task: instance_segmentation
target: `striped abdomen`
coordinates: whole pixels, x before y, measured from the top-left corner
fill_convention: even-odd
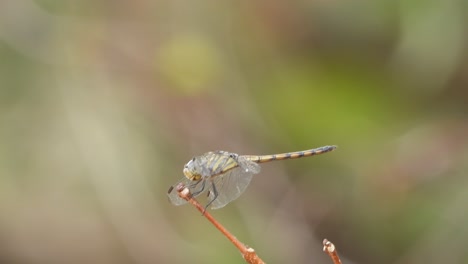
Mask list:
[[[246,159],[250,160],[254,162],[261,163],[277,160],[294,159],[303,157],[307,157],[321,154],[332,151],[337,148],[335,147],[337,146],[325,146],[317,148],[308,150],[286,153],[270,155],[264,155],[258,156],[252,155],[248,155],[242,156]]]

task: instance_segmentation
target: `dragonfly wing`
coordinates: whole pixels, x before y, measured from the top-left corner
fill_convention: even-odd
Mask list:
[[[214,200],[211,205],[211,209],[218,209],[223,207],[232,201],[236,199],[245,191],[251,180],[255,172],[241,167],[238,167],[223,174],[213,178],[212,182],[207,182],[207,184],[214,184],[218,195],[216,196],[212,186],[210,186],[209,197],[210,201]]]
[[[197,194],[193,196],[195,197],[199,195],[205,191],[209,186],[203,186],[203,184],[207,182],[203,180],[197,182],[193,181],[190,180],[184,177],[183,179],[170,187],[167,194],[171,203],[174,205],[178,206],[187,203],[187,201],[179,196],[177,189],[178,186],[182,185],[188,188],[189,188],[191,194]]]
[[[178,194],[177,187],[179,183],[177,183],[170,187],[167,194],[170,202],[174,205],[178,206],[187,203],[187,201],[186,200],[181,198]]]
[[[261,168],[259,164],[248,159],[247,159],[243,156],[239,156],[237,160],[239,166],[245,170],[252,172],[253,174],[257,174],[260,172]]]

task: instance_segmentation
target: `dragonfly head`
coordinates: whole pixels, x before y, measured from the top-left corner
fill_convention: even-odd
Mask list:
[[[184,167],[183,172],[186,178],[193,181],[197,181],[201,179],[202,176],[201,175],[199,171],[198,173],[197,166],[195,166],[195,158],[194,158],[188,162]]]

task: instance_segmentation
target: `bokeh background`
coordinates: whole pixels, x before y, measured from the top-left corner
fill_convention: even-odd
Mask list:
[[[326,237],[336,245],[344,263],[468,263],[468,94],[467,1],[370,1],[103,1],[8,0],[0,2],[0,263],[244,263],[236,249],[191,206],[173,207],[166,198],[167,188],[183,177],[182,167],[192,156],[219,149],[244,154],[271,154],[335,144],[340,147],[334,152],[311,158],[264,164],[245,193],[237,201],[211,213],[242,241],[253,247],[267,263],[332,263],[322,251],[321,241]]]

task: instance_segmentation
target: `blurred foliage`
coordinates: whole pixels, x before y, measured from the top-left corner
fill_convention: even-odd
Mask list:
[[[162,73],[172,85],[176,89],[185,93],[191,94],[203,91],[207,86],[218,74],[220,66],[218,57],[215,50],[206,40],[206,39],[196,35],[182,35],[164,44],[160,49],[156,61],[157,66]]]
[[[0,2],[0,263],[243,263],[238,251],[190,206],[174,207],[166,199],[167,188],[181,178],[183,164],[193,156],[219,149],[245,154],[273,154],[333,144],[340,146],[335,152],[313,158],[264,164],[247,190],[239,199],[213,214],[241,240],[253,247],[268,263],[330,263],[328,258],[321,250],[323,237],[336,244],[344,263],[467,263],[468,256],[464,248],[467,238],[468,104],[466,4],[462,1],[262,1],[219,2],[141,1],[90,1],[18,0]]]

